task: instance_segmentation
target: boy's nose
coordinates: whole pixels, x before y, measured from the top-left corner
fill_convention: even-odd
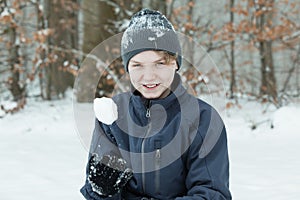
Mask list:
[[[155,79],[156,74],[155,69],[155,68],[156,67],[152,66],[148,65],[150,66],[145,67],[143,76],[145,80],[150,81],[154,79]]]

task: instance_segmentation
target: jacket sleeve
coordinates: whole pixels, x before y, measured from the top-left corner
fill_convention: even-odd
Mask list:
[[[210,107],[200,113],[199,127],[194,140],[187,153],[187,161],[186,166],[188,171],[186,179],[186,186],[188,190],[186,196],[176,198],[176,200],[198,199],[219,200],[228,200],[232,199],[229,189],[229,165],[226,132],[222,119],[216,111]]]
[[[120,153],[115,143],[114,137],[113,136],[110,132],[109,128],[104,125],[96,119],[95,122],[95,127],[94,129],[90,147],[88,159],[88,161],[93,153],[97,153],[100,158],[104,155],[120,155]],[[85,199],[90,200],[120,200],[122,195],[118,194],[117,194],[111,197],[105,197],[101,196],[94,192],[91,186],[91,185],[87,179],[89,171],[89,167],[87,163],[86,172],[86,179],[85,184],[80,190],[80,191],[85,198]]]

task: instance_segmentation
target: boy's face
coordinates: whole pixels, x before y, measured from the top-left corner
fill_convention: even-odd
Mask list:
[[[169,89],[173,81],[175,72],[178,67],[176,61],[177,60],[171,60],[168,64],[164,57],[154,51],[145,51],[138,54],[131,58],[128,64],[128,68],[130,79],[132,84],[144,97],[148,99],[163,98],[167,96],[170,92]]]

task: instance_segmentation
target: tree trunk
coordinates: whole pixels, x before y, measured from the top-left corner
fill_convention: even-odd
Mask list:
[[[7,21],[4,20],[1,25],[3,28],[1,26],[1,37],[7,37],[7,42],[5,43],[6,50],[3,49],[1,53],[4,58],[7,59],[4,63],[8,65],[8,69],[7,69],[10,73],[8,80],[7,79],[8,88],[13,97],[13,101],[19,101],[25,97],[25,84],[21,84],[21,76],[24,72],[24,68],[20,54],[19,36],[18,32],[17,32],[19,28],[15,22],[15,16],[10,13],[10,17],[8,17]],[[13,2],[8,2],[5,0],[1,2],[1,10],[0,14],[2,15],[3,10],[6,8],[9,10],[13,9],[19,11],[20,11],[18,6],[13,7],[11,4]],[[7,49],[8,54],[5,53]],[[1,61],[1,65],[3,65],[2,63]]]
[[[9,29],[10,44],[11,46],[9,50],[9,62],[11,74],[11,77],[8,83],[9,85],[9,90],[10,90],[13,97],[14,101],[17,101],[25,97],[25,85],[21,86],[20,81],[20,69],[18,68],[22,67],[22,66],[19,54],[19,46],[16,42],[18,36],[17,35],[17,31],[15,26],[10,26]]]
[[[77,30],[77,17],[76,6],[77,0],[64,1],[58,0],[59,1],[46,0],[45,3],[46,3],[47,13],[48,28],[53,29],[53,34],[48,38],[49,52],[50,59],[54,59],[52,61],[46,69],[46,98],[51,100],[54,96],[59,98],[63,97],[65,92],[68,87],[72,87],[74,82],[74,76],[68,72],[68,65],[73,62],[73,56],[69,53],[62,52],[51,48],[54,46],[59,47],[65,49],[77,49],[78,43],[73,41],[77,38],[78,31]]]
[[[235,76],[236,78],[235,71],[235,42],[233,39],[230,45],[231,50],[230,51],[230,69],[231,73],[230,84],[230,99],[233,99],[236,91],[236,81]],[[230,0],[230,22],[233,26],[234,22],[234,11],[233,13],[232,9],[234,6],[234,0]]]
[[[106,2],[102,1],[98,1],[84,0],[82,2],[83,17],[84,29],[83,27],[84,32],[83,45],[82,49],[84,53],[88,53],[103,41],[109,37],[113,34],[109,30],[113,26],[111,22],[112,21],[116,20],[116,16],[114,13],[113,7]]]
[[[261,71],[262,77],[261,82],[260,93],[262,96],[266,95],[270,98],[275,102],[277,102],[277,93],[276,80],[274,70],[273,56],[272,49],[272,41],[263,41],[265,42],[260,42],[260,47],[261,67]]]
[[[40,94],[42,99],[46,99],[47,98],[45,86],[46,81],[44,77],[46,77],[46,71],[45,67],[46,63],[45,62],[47,51],[46,49],[43,49],[36,53],[38,53],[37,58],[40,61],[35,61],[38,62],[38,66],[35,66],[40,69],[35,69],[38,74],[40,90]],[[41,4],[40,0],[37,0],[35,4],[34,2],[35,10],[36,14],[37,30],[43,30],[46,28],[45,23],[46,22],[45,17],[46,19],[45,13],[39,8]]]
[[[277,104],[277,90],[273,59],[272,42],[273,41],[269,38],[264,37],[260,39],[259,44],[259,50],[261,65],[261,81],[260,94],[262,97],[267,96],[267,99]],[[261,32],[264,33],[266,27],[269,27],[272,20],[272,12],[265,12],[259,16],[259,27]],[[274,2],[273,0],[269,0],[263,4],[259,5],[259,9],[265,9],[265,7],[273,7]]]
[[[83,42],[82,49],[84,53],[89,53],[102,42],[110,37],[114,34],[115,28],[113,22],[115,22],[117,19],[113,6],[107,2],[99,1],[83,0],[82,3],[83,25]],[[89,102],[93,101],[96,92],[94,88],[97,88],[97,80],[99,80],[99,69],[96,69],[97,62],[89,58],[85,57],[83,63],[82,68],[84,68],[84,73],[81,73],[79,78],[76,83],[77,101],[82,102]],[[110,84],[106,84],[101,85],[101,90],[108,91],[112,89]],[[102,54],[101,57],[106,57],[109,61],[109,52],[99,52]],[[107,60],[100,60],[104,63]],[[107,50],[111,49],[110,45]],[[105,76],[102,73],[101,76]]]

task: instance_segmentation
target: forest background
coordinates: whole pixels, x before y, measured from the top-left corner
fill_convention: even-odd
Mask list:
[[[115,35],[124,31],[133,13],[145,7],[159,10],[171,20],[178,32],[182,33],[200,45],[211,57],[218,70],[203,71],[195,70],[191,67],[185,67],[179,72],[185,77],[185,81],[197,94],[218,93],[218,89],[209,91],[206,86],[212,82],[216,72],[220,73],[222,77],[226,94],[226,108],[239,105],[239,99],[245,99],[274,105],[278,108],[299,99],[300,91],[300,11],[300,0],[244,0],[240,1],[230,0],[225,1],[217,0],[213,2],[190,0],[181,1],[175,0],[147,1],[135,0],[9,0],[0,0],[0,94],[1,116],[16,112],[26,106],[26,98],[40,98],[44,100],[54,100],[64,98],[66,90],[73,87],[77,77],[84,68],[82,64],[85,59],[91,59],[97,72],[91,71],[88,75],[97,79],[101,73],[96,92],[86,78],[83,87],[78,87],[76,93],[78,102],[91,102],[95,96],[110,96],[115,87],[117,79],[123,76],[125,72],[118,57],[112,64],[106,60],[96,59],[89,56],[92,50],[102,42]],[[111,44],[105,48],[107,54],[120,54],[118,44]]]

